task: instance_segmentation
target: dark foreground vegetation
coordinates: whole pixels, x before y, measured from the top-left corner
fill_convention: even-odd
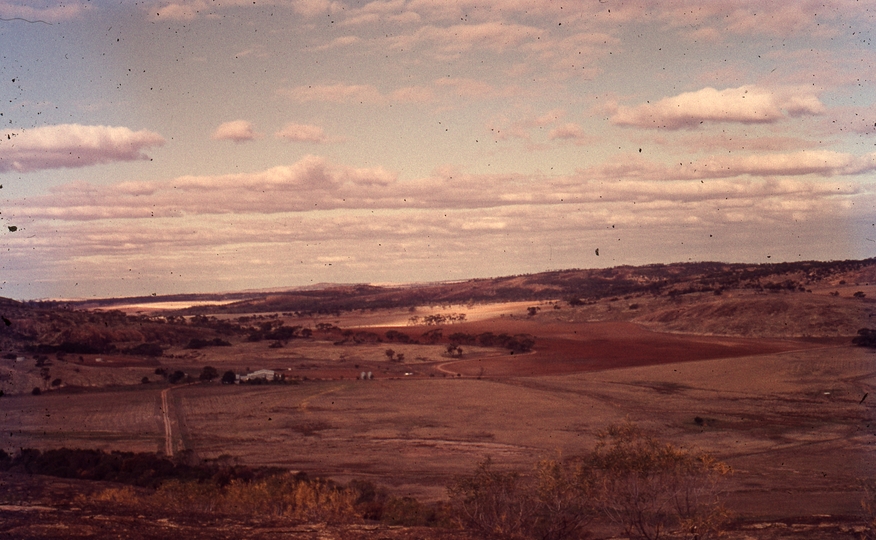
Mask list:
[[[22,474],[35,474],[118,483],[97,492],[92,501],[156,511],[184,510],[197,515],[258,515],[301,523],[320,522],[338,524],[377,522],[392,525],[423,526],[461,529],[485,538],[562,540],[585,537],[594,523],[609,524],[631,537],[655,540],[666,536],[703,539],[718,536],[729,517],[719,502],[720,482],[731,470],[707,455],[664,443],[629,423],[612,426],[600,434],[597,446],[589,452],[566,460],[559,457],[541,460],[529,471],[507,471],[487,459],[473,473],[454,478],[448,488],[448,500],[427,505],[408,497],[396,497],[367,481],[354,481],[346,485],[280,469],[254,468],[238,465],[229,457],[198,464],[186,463],[187,455],[173,460],[154,454],[62,449],[41,452],[24,448],[16,456],[0,455],[0,470]]]

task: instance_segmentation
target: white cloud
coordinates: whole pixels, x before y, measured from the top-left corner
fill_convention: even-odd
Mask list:
[[[0,172],[10,171],[27,172],[45,169],[80,167],[113,162],[149,159],[142,151],[146,148],[162,146],[166,140],[158,134],[147,130],[133,131],[125,127],[95,126],[87,126],[76,124],[63,124],[18,131],[0,132]]]
[[[373,103],[382,101],[383,97],[374,85],[355,85],[335,84],[333,85],[310,85],[280,90],[280,93],[288,96],[296,101],[303,102],[319,101],[337,103],[349,103],[362,102]]]
[[[705,122],[772,123],[789,116],[816,115],[824,112],[825,107],[811,90],[800,88],[787,88],[769,89],[748,85],[742,87],[719,90],[708,88],[663,99],[653,103],[646,103],[633,107],[619,106],[611,118],[613,124],[624,126],[673,129],[694,128]]]
[[[573,123],[567,123],[553,129],[549,132],[548,137],[551,140],[576,140],[581,141],[589,139],[580,125]]]
[[[7,19],[24,19],[20,22],[37,22],[52,23],[77,18],[86,8],[85,4],[78,1],[58,3],[54,2],[49,3],[30,1],[0,1],[0,18]]]
[[[217,127],[211,135],[211,139],[216,140],[229,140],[238,143],[255,140],[259,135],[254,130],[252,125],[249,121],[241,120],[236,120],[223,123]]]
[[[279,138],[295,142],[323,143],[327,142],[327,138],[322,127],[302,124],[288,123],[274,135]]]

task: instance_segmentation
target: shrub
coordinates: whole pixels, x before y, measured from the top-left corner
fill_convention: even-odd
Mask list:
[[[574,466],[574,462],[565,463],[558,458],[541,460],[537,465],[534,504],[534,519],[531,525],[531,536],[544,540],[563,540],[569,538],[579,538],[586,535],[585,529],[596,513],[593,507],[590,493],[586,488],[587,484],[580,481],[580,467]]]
[[[624,529],[626,536],[656,540],[667,533],[676,538],[705,539],[718,534],[728,515],[717,500],[719,480],[731,471],[728,467],[708,456],[660,442],[630,423],[611,426],[599,435],[599,442],[593,451],[574,460],[544,459],[537,464],[532,475],[524,476],[516,472],[496,472],[489,460],[481,462],[473,474],[456,478],[448,489],[451,513],[457,523],[488,537],[516,539],[564,540],[586,536],[589,523],[596,515],[601,514]]]
[[[662,443],[631,423],[611,426],[599,434],[600,440],[593,452],[586,457],[579,471],[579,478],[588,485],[598,509],[613,522],[622,526],[628,535],[653,540],[670,531],[691,538],[705,539],[718,532],[728,516],[717,498],[720,479],[731,472],[729,467],[705,454],[698,454],[685,449]]]
[[[856,337],[852,339],[852,343],[858,346],[872,348],[876,348],[876,330],[865,328],[863,328],[858,330]]]
[[[134,347],[123,350],[123,354],[134,355],[141,355],[153,357],[158,357],[163,355],[163,350],[160,344],[156,343],[143,343]]]
[[[410,527],[419,526],[432,526],[443,524],[446,517],[442,511],[444,510],[441,506],[429,505],[424,504],[411,497],[391,497],[384,504],[381,521],[389,525],[398,525]]]
[[[458,524],[490,537],[524,537],[532,517],[532,510],[527,499],[521,476],[516,472],[499,472],[492,469],[492,462],[489,458],[479,464],[473,475],[456,477],[448,489],[448,493],[453,517]]]
[[[480,464],[473,475],[457,478],[449,489],[451,514],[459,524],[486,536],[500,538],[536,538],[542,540],[563,540],[585,536],[585,529],[595,513],[591,505],[586,485],[579,481],[576,468],[559,460],[542,460],[537,464],[533,475],[527,477],[515,472],[495,472],[489,459]]]
[[[231,343],[226,341],[219,338],[215,338],[211,340],[202,339],[198,338],[192,338],[189,342],[185,347],[187,349],[201,349],[207,347],[231,346]]]

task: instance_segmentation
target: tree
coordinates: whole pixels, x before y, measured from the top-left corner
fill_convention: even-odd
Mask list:
[[[215,379],[219,376],[218,371],[214,368],[210,366],[205,366],[202,370],[201,375],[200,373],[199,379],[203,381],[211,381]]]
[[[221,381],[222,384],[234,384],[236,381],[236,375],[234,371],[228,370],[223,375]]]
[[[187,376],[183,371],[177,370],[172,373],[168,378],[168,380],[171,384],[175,384],[183,380]]]
[[[392,349],[386,349],[385,351],[385,355],[387,356],[389,360],[392,360],[395,354],[395,351]]]
[[[856,337],[852,339],[852,343],[858,346],[872,348],[876,348],[876,330],[866,328],[862,328],[858,330]]]

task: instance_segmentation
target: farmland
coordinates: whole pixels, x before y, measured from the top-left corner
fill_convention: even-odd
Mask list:
[[[232,461],[252,466],[282,467],[340,481],[367,480],[398,494],[429,502],[443,500],[451,478],[469,472],[487,456],[504,469],[528,470],[541,458],[582,455],[596,444],[598,431],[627,419],[675,444],[708,452],[734,468],[723,498],[741,524],[825,521],[833,532],[861,527],[862,482],[876,476],[873,392],[876,381],[876,353],[851,344],[852,330],[869,324],[871,285],[859,269],[808,285],[813,292],[698,291],[679,296],[646,293],[576,302],[560,299],[393,307],[326,314],[271,311],[229,313],[225,304],[199,328],[190,314],[166,324],[178,338],[162,345],[161,356],[122,354],[123,344],[113,353],[99,352],[46,356],[13,349],[0,366],[4,371],[0,447],[11,454],[21,448],[50,449],[64,447],[172,454],[196,462]],[[241,374],[268,368],[284,380],[262,384],[221,384],[218,378],[199,380],[204,367]],[[457,314],[437,324],[422,324],[426,316]],[[149,337],[154,319],[140,318],[140,332]],[[772,321],[752,316],[773,305]],[[172,385],[166,375],[180,371],[185,378]],[[64,382],[52,387],[43,375],[47,374]],[[851,284],[834,296],[840,280]]]

